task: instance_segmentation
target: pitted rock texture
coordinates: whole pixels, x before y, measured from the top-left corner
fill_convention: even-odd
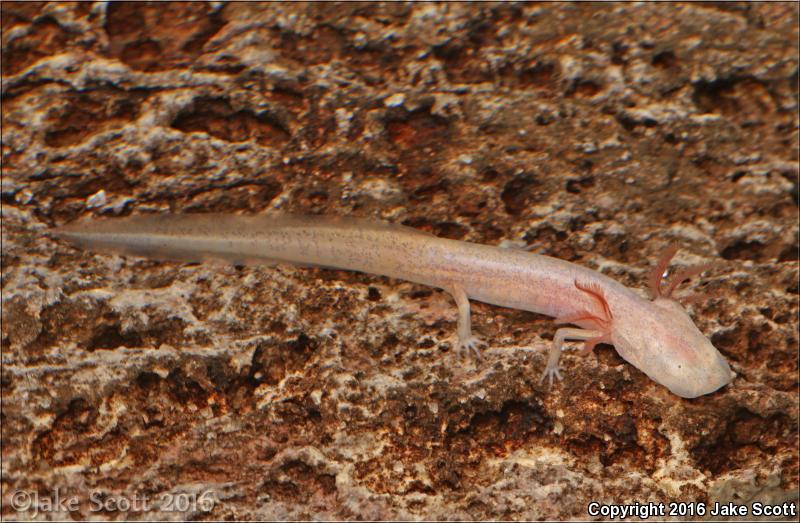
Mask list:
[[[586,518],[588,502],[797,502],[798,482],[798,13],[793,3],[519,4],[137,3],[2,2],[2,299],[2,516],[30,517],[11,496],[21,491],[78,500],[72,518],[339,519],[493,519]],[[81,218],[142,212],[255,212],[279,211],[376,217],[456,239],[528,249],[587,265],[634,287],[643,287],[648,269],[671,241],[680,246],[676,267],[712,262],[712,269],[690,286],[710,297],[690,306],[693,317],[739,374],[730,387],[696,400],[682,400],[650,380],[604,345],[587,357],[568,352],[564,358],[565,381],[550,389],[538,381],[555,327],[547,317],[475,303],[474,330],[489,344],[480,363],[455,354],[455,305],[440,291],[375,276],[297,267],[215,267],[106,256],[77,250],[46,235],[46,228]],[[147,500],[128,512],[109,502],[97,513],[97,500]],[[41,510],[39,518],[66,516]]]

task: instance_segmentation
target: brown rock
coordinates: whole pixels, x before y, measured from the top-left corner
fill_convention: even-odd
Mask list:
[[[19,492],[37,496],[41,512],[59,496],[73,517],[146,518],[279,519],[523,519],[586,518],[589,502],[796,502],[798,485],[798,13],[791,3],[614,4],[138,3],[3,2],[2,71],[3,517],[20,518]],[[678,265],[714,262],[714,269],[693,286],[712,298],[693,307],[693,315],[739,375],[729,387],[696,400],[678,399],[603,346],[590,357],[565,355],[566,381],[551,390],[537,383],[554,327],[546,317],[479,304],[473,306],[475,329],[491,346],[478,366],[454,355],[455,308],[446,294],[412,284],[345,272],[285,267],[210,267],[118,258],[77,251],[44,235],[45,228],[83,217],[149,212],[259,212],[275,209],[301,213],[373,216],[456,239],[522,246],[599,269],[630,286],[643,287],[646,271],[669,241],[679,243]]]

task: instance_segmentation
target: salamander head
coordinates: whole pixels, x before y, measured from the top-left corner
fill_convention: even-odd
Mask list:
[[[729,383],[735,375],[724,358],[707,337],[702,334],[682,306],[670,296],[677,285],[689,277],[701,272],[703,268],[687,269],[676,275],[668,285],[665,292],[661,290],[661,278],[675,249],[670,248],[651,274],[650,287],[653,301],[645,304],[645,310],[640,310],[636,321],[626,325],[620,324],[613,334],[614,344],[621,355],[654,380],[681,397],[692,398],[713,392]]]
[[[728,364],[720,353],[700,331],[680,304],[672,299],[660,299],[642,303],[635,320],[619,318],[612,333],[612,341],[618,353],[625,359],[658,383],[666,387],[676,395],[686,398],[692,398],[713,392],[729,383],[734,376]]]
[[[687,313],[679,303],[671,299],[660,298],[653,301],[653,305],[660,311],[658,323],[663,327],[651,341],[650,350],[667,356],[659,372],[657,381],[681,397],[692,398],[713,392],[729,383],[734,375],[724,358],[708,339],[701,333]]]

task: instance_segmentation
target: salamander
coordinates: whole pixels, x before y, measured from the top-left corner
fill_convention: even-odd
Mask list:
[[[471,334],[470,299],[551,316],[562,326],[556,332],[541,379],[562,379],[559,362],[565,340],[581,340],[587,352],[600,342],[613,345],[621,357],[678,396],[692,398],[713,392],[729,383],[734,375],[725,359],[672,296],[676,286],[699,272],[699,268],[677,273],[668,283],[662,278],[677,249],[669,247],[649,275],[650,300],[601,273],[567,261],[526,251],[442,238],[408,227],[375,220],[343,217],[283,215],[244,216],[219,214],[164,214],[81,221],[51,230],[55,235],[78,245],[103,252],[143,256],[166,260],[244,264],[266,264],[285,263],[350,270],[402,279],[438,288],[452,294],[458,310],[457,332],[459,349],[479,354],[478,339]]]

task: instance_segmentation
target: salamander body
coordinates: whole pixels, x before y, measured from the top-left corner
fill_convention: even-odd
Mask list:
[[[477,351],[477,340],[471,332],[469,299],[544,314],[572,327],[558,328],[541,379],[561,378],[558,364],[564,340],[583,340],[588,351],[598,343],[612,344],[623,358],[677,395],[690,398],[713,392],[731,381],[733,375],[724,357],[698,329],[680,304],[670,296],[676,286],[694,273],[680,273],[663,289],[661,278],[676,249],[669,249],[650,275],[650,301],[601,273],[566,261],[524,251],[441,238],[404,226],[357,218],[283,215],[246,216],[211,214],[170,215],[166,214],[79,222],[51,230],[55,235],[92,250],[168,260],[200,262],[206,261],[241,264],[286,263],[343,269],[388,276],[440,288],[452,294],[458,307],[458,336],[460,349]]]

